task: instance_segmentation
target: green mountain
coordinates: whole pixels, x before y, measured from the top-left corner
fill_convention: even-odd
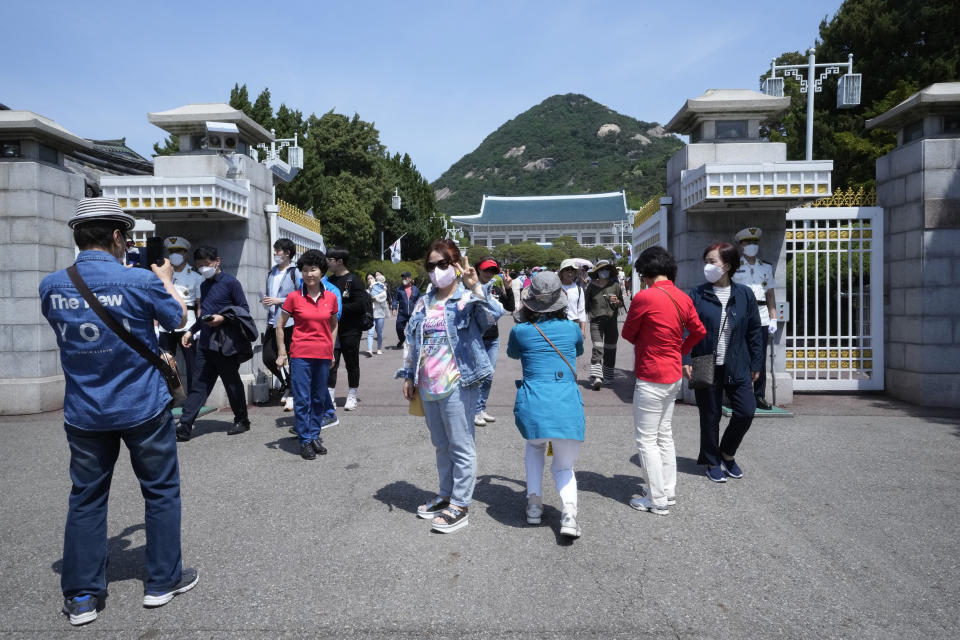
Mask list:
[[[463,157],[433,183],[439,211],[451,215],[478,214],[483,195],[537,195],[609,192],[626,188],[630,207],[637,208],[665,188],[667,159],[684,144],[656,123],[644,122],[616,112],[580,94],[555,95],[504,124],[486,138],[477,149]]]

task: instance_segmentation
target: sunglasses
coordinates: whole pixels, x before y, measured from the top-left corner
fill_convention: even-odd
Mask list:
[[[486,273],[495,275],[500,273],[500,272],[499,268],[495,267],[492,267],[482,270]]]
[[[446,270],[451,264],[449,260],[445,259],[441,259],[440,261],[434,262],[428,261],[425,263],[426,271],[430,272],[439,267],[442,270]]]

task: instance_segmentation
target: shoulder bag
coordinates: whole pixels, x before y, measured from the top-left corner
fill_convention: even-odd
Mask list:
[[[104,323],[110,329],[126,344],[160,371],[166,382],[172,398],[171,407],[182,405],[186,398],[173,355],[161,350],[161,356],[151,350],[128,331],[105,309],[83,280],[74,264],[67,268],[66,272],[71,281],[91,308]]]

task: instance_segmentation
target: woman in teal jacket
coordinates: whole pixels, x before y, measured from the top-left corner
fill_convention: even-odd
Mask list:
[[[555,272],[540,272],[533,277],[530,285],[521,294],[522,309],[518,314],[518,323],[511,331],[507,351],[509,357],[522,360],[523,380],[517,382],[518,389],[514,411],[517,428],[527,442],[525,456],[527,495],[526,517],[529,524],[540,524],[542,516],[542,477],[548,443],[552,444],[553,458],[551,468],[557,491],[563,504],[560,534],[576,539],[582,534],[577,519],[577,488],[574,467],[585,432],[584,409],[575,371],[576,357],[583,354],[583,337],[579,326],[566,318],[567,297]]]

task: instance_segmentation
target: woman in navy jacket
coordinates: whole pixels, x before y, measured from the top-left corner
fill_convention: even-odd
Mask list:
[[[707,282],[688,292],[700,319],[706,330],[706,337],[694,347],[689,356],[684,356],[684,375],[689,379],[692,372],[690,357],[717,353],[714,386],[694,391],[700,415],[701,443],[698,464],[707,465],[706,475],[714,482],[726,482],[726,476],[741,478],[743,474],[734,457],[744,436],[750,427],[756,407],[752,384],[758,376],[762,361],[762,327],[756,300],[750,289],[730,280],[739,263],[739,254],[734,246],[725,242],[711,244],[704,253],[704,275]],[[731,401],[732,416],[721,440],[718,434],[724,390]]]

